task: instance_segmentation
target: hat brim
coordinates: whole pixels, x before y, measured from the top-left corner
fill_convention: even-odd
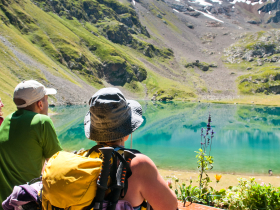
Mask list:
[[[120,139],[130,134],[136,130],[138,128],[139,128],[143,121],[142,114],[142,108],[140,104],[136,101],[132,100],[127,100],[127,104],[131,109],[131,113],[130,118],[127,119],[122,125],[117,127],[117,128],[108,129],[104,130],[96,129],[91,125],[91,115],[90,111],[87,113],[84,119],[84,124],[85,134],[87,138],[98,142],[108,142]]]
[[[45,95],[55,95],[57,92],[57,90],[53,88],[45,88]]]

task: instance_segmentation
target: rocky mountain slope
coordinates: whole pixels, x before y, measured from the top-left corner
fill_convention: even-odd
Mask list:
[[[278,64],[278,30],[272,28],[278,28],[279,0],[271,2],[253,2],[184,0],[43,0],[0,0],[0,97],[9,103],[9,109],[14,109],[12,102],[13,89],[18,82],[24,79],[36,79],[47,85],[59,89],[56,98],[51,98],[51,102],[55,104],[68,103],[84,103],[97,89],[108,86],[117,86],[130,98],[135,98],[159,100],[229,99],[237,97],[241,94],[278,94],[276,73]],[[271,72],[272,83],[260,82],[256,85],[255,79]]]

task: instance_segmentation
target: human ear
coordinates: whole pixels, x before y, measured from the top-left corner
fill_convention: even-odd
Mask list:
[[[37,105],[40,110],[43,110],[43,104],[41,100],[37,102]]]

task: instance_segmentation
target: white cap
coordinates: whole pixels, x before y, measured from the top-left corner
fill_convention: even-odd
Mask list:
[[[24,101],[25,101],[25,103],[19,105],[17,104],[15,105],[19,108],[24,108],[43,98],[46,95],[53,95],[57,93],[57,91],[53,88],[46,88],[45,86],[38,82],[34,80],[27,80],[29,81],[24,81],[17,85],[14,91],[14,102],[15,100],[16,99],[20,99]]]

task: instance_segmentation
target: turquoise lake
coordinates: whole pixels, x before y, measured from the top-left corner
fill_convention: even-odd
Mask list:
[[[214,167],[212,172],[256,174],[267,174],[270,168],[274,174],[280,174],[280,107],[270,107],[251,105],[233,105],[217,104],[174,102],[163,103],[159,102],[143,101],[139,101],[143,108],[143,115],[144,121],[140,128],[133,132],[132,147],[149,156],[159,168],[166,169],[195,171],[197,166],[196,161],[196,152],[200,148],[201,134],[201,127],[206,128],[209,112],[212,117],[212,125],[215,132],[213,140],[211,154],[214,158]],[[60,106],[49,109],[59,114],[51,116],[53,121],[60,141],[64,149],[68,151],[78,150],[82,148],[88,149],[96,144],[92,141],[87,139],[84,134],[83,119],[89,108],[87,105],[82,106]],[[132,145],[130,137],[125,146],[129,148]]]

